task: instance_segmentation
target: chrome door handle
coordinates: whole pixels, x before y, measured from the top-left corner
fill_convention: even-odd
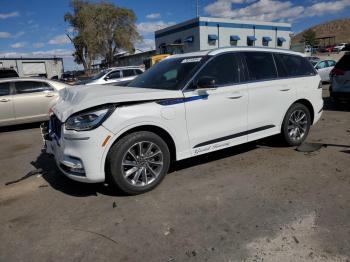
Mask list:
[[[3,98],[1,100],[0,98],[0,102],[9,102],[10,100],[11,99]]]
[[[44,95],[47,97],[53,97],[55,95],[53,93],[49,93]]]
[[[290,88],[286,88],[288,89],[280,89],[281,92],[285,92],[290,90]]]

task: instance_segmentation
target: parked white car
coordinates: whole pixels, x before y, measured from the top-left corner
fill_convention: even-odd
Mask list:
[[[321,60],[319,61],[311,61],[311,62],[314,66],[320,76],[322,81],[325,82],[329,82],[330,80],[330,73],[334,67],[336,63],[334,60]]]
[[[101,85],[112,84],[117,84],[119,83],[123,85],[127,82],[129,82],[134,79],[139,75],[143,73],[144,71],[142,68],[138,67],[130,66],[132,67],[118,67],[106,69],[97,74],[89,79],[77,82],[77,85],[93,85],[97,84]]]
[[[330,90],[330,95],[333,99],[342,101],[346,101],[350,102],[350,52],[344,55],[337,63],[331,73]]]
[[[0,126],[4,126],[34,122],[49,120],[49,110],[57,100],[60,90],[67,86],[62,83],[42,78],[5,78],[0,80]]]
[[[298,53],[279,49],[250,48],[236,47],[171,56],[156,65],[137,78],[126,87],[90,86],[85,88],[75,87],[64,91],[58,103],[54,106],[48,129],[43,125],[43,132],[48,153],[53,154],[61,171],[69,177],[75,180],[88,183],[107,182],[115,185],[128,194],[138,194],[151,190],[159,184],[168,171],[170,161],[184,159],[245,143],[280,133],[287,145],[295,146],[300,144],[306,139],[311,125],[317,122],[321,116],[323,107],[321,79],[309,62]]]
[[[337,45],[334,47],[335,52],[336,51],[341,51],[346,47],[347,43],[341,43]]]

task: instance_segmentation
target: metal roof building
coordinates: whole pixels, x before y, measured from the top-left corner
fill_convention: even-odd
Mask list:
[[[0,58],[0,68],[12,68],[17,71],[17,72],[20,77],[35,76],[43,76],[49,78],[49,79],[55,76],[57,76],[59,79],[64,70],[63,63],[63,59],[55,57],[51,58],[21,58],[23,57],[17,58]]]
[[[287,23],[264,22],[256,21],[247,21],[218,18],[198,17],[155,32],[155,38],[157,53],[183,53],[217,48],[221,47],[238,46],[257,46],[277,48],[290,49],[290,44],[291,24]]]

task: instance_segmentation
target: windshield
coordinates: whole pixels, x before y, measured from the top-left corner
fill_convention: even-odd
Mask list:
[[[129,84],[128,86],[133,87],[146,88],[159,89],[174,90],[178,90],[183,87],[184,82],[190,77],[192,76],[198,66],[203,63],[205,57],[200,57],[195,57],[169,58],[158,63],[152,67]]]
[[[106,74],[107,73],[111,71],[111,69],[108,69],[104,70],[99,73],[95,75],[90,78],[92,80],[96,80],[100,78]]]

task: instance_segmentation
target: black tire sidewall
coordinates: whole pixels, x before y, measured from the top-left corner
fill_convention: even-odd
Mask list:
[[[310,112],[308,108],[304,105],[299,103],[296,103],[291,106],[287,112],[283,121],[282,128],[282,137],[285,143],[290,146],[297,146],[303,143],[307,137],[311,126],[311,121],[312,121]],[[307,118],[307,129],[303,138],[297,141],[291,139],[288,133],[288,125],[289,119],[292,114],[292,113],[297,110],[301,110],[306,114]]]
[[[135,195],[144,193],[149,191],[156,187],[164,178],[168,171],[170,163],[170,154],[169,149],[167,145],[162,138],[155,134],[151,132],[145,131],[137,131],[139,132],[132,133],[122,138],[116,143],[112,147],[109,153],[108,159],[109,171],[109,176],[110,176],[108,180],[116,186],[125,193],[131,195]],[[163,168],[160,174],[155,181],[148,185],[143,187],[137,187],[132,185],[127,182],[123,175],[121,162],[126,152],[130,147],[136,143],[142,141],[149,141],[156,144],[159,147],[163,154]]]

